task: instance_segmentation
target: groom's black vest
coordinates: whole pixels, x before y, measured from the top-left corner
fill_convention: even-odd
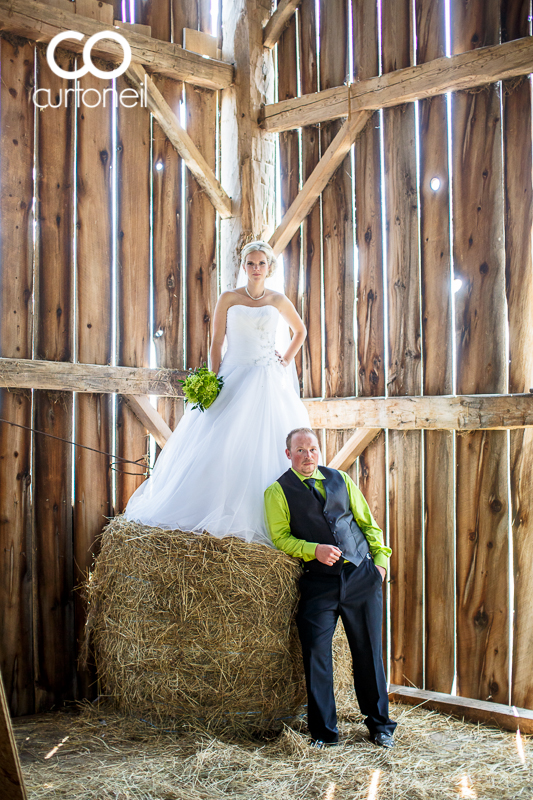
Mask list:
[[[324,476],[323,484],[326,494],[326,499],[324,507],[294,472],[290,469],[277,480],[285,495],[289,509],[291,533],[294,537],[311,542],[336,546],[342,551],[343,555],[333,566],[328,566],[314,559],[305,563],[306,568],[314,572],[325,574],[340,574],[345,559],[358,566],[370,551],[366,538],[351,513],[348,491],[342,475],[337,470],[320,466],[320,471]]]

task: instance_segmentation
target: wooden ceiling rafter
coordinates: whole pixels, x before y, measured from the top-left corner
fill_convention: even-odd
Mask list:
[[[175,44],[144,35],[128,28],[120,27],[120,32],[129,43],[132,51],[132,63],[141,65],[149,72],[210,89],[225,89],[234,82],[234,65],[218,60],[205,58],[201,55],[186,50]],[[34,0],[0,0],[0,30],[26,38],[32,41],[47,43],[61,31],[75,30],[87,36],[110,29],[109,25],[97,20]],[[122,48],[116,41],[101,39],[93,48],[93,55],[106,59],[122,59]],[[60,47],[80,53],[84,44],[73,40],[63,40]]]
[[[387,108],[453,91],[473,89],[505,79],[522,76],[533,72],[533,37],[526,37],[501,44],[480,48],[448,57],[440,58],[353,83],[350,87],[344,85],[263,106],[261,126],[266,131],[277,132],[320,123],[348,116],[349,112]]]
[[[271,50],[278,41],[287,25],[301,2],[301,0],[280,0],[276,8],[264,29],[263,40],[263,46]]]

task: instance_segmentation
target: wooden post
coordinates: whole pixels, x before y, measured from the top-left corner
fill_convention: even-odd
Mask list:
[[[184,211],[181,198],[182,178],[181,159],[154,119],[153,126],[153,152],[152,169],[153,191],[153,274],[154,328],[153,333],[158,367],[184,369],[183,302],[182,224]],[[169,398],[159,398],[157,408],[171,429],[175,428],[183,413],[183,401]],[[179,104],[182,97],[182,83],[169,79],[159,79],[157,86],[179,119]]]
[[[533,351],[529,334],[533,328],[533,283],[531,243],[531,233],[533,225],[532,168],[531,116],[532,112],[530,78],[503,82],[503,122],[507,306],[509,318],[509,392],[527,392],[532,385],[533,367]],[[510,454],[511,460],[510,485],[512,508],[511,514],[514,558],[514,624],[511,703],[533,709],[533,620],[530,611],[531,586],[533,579],[533,431],[524,429],[510,432]],[[522,0],[512,0],[502,6],[502,39],[509,40],[529,35],[529,2]]]
[[[455,276],[463,281],[456,295],[457,357],[457,393],[491,392],[504,393],[506,389],[507,355],[505,344],[505,296],[500,99],[498,87],[493,84],[479,93],[457,92],[452,99],[453,139],[452,143],[453,177],[454,253]],[[508,703],[509,678],[508,670],[509,605],[508,601],[507,436],[504,432],[492,431],[459,436],[457,440],[457,691],[461,696]],[[451,0],[452,48],[455,53],[498,42],[500,0],[476,0],[467,6],[460,0]]]
[[[320,397],[323,393],[322,370],[322,254],[321,201],[318,201],[304,221],[302,228],[302,243],[304,282],[303,317],[307,330],[307,336],[302,353],[303,393],[305,397]],[[300,51],[301,89],[304,94],[318,91],[318,82],[316,42],[316,19],[315,4],[307,2],[301,6]],[[302,183],[306,181],[318,163],[320,156],[320,133],[317,126],[302,128]]]
[[[78,111],[77,172],[77,362],[107,365],[112,361],[112,209],[111,186],[113,172],[112,111],[102,106],[87,109],[82,106]],[[81,448],[75,448],[74,524],[75,583],[79,587],[86,579],[96,551],[96,540],[112,511],[110,458]],[[74,397],[75,409],[75,441],[86,446],[109,453],[111,449],[111,417],[113,400],[112,395],[76,393]],[[78,648],[82,646],[85,635],[86,607],[81,594],[77,593],[75,599],[75,625]],[[78,697],[95,696],[95,674],[87,671],[78,671]],[[92,87],[101,90],[105,82],[89,74],[80,79],[83,90]]]
[[[375,112],[358,139],[355,149],[356,237],[358,251],[357,314],[358,396],[385,396],[384,309],[383,261],[382,242],[381,185],[379,113]],[[353,41],[354,77],[361,80],[377,75],[379,70],[377,8],[373,0],[357,0],[353,5]],[[378,524],[385,532],[387,499],[386,491],[385,435],[381,434],[369,444],[359,458],[359,485]]]
[[[27,43],[13,44],[3,37],[0,41],[0,65],[2,80],[0,91],[0,131],[3,143],[0,164],[0,199],[2,218],[0,230],[0,356],[28,359],[32,357],[32,314],[33,270],[32,265],[34,108],[30,95],[33,80],[34,48]],[[34,713],[32,633],[32,541],[30,492],[31,432],[0,422],[0,671],[4,676],[9,705],[13,715]],[[0,392],[0,414],[4,419],[31,427],[31,390],[12,391],[2,388]]]
[[[119,105],[118,116],[118,238],[117,301],[118,307],[117,362],[120,366],[149,366],[149,298],[150,294],[149,251],[149,209],[150,141],[149,112],[141,107],[124,108]],[[117,406],[117,455],[135,461],[148,451],[147,433],[134,414],[119,398]],[[128,465],[120,467],[117,473],[116,512],[122,512],[133,492],[142,482],[142,469]],[[122,77],[117,80],[117,92],[127,85]]]
[[[196,368],[208,362],[211,320],[216,302],[218,289],[216,255],[216,212],[191,173],[187,169],[185,173],[187,210],[186,220],[186,367]],[[214,170],[216,158],[216,126],[217,98],[215,92],[185,85],[186,127],[188,133],[210,167]],[[201,21],[201,4],[189,0],[181,6],[180,16],[174,18],[174,39],[181,42],[183,27],[197,29]]]
[[[235,0],[222,4],[222,58],[235,65],[235,84],[221,92],[221,183],[235,204],[237,217],[222,221],[220,226],[222,285],[223,290],[234,286],[239,267],[238,258],[242,244],[254,238],[269,239],[275,228],[275,141],[272,134],[266,133],[259,128],[258,121],[261,105],[273,101],[274,77],[272,52],[263,47],[263,28],[270,16],[271,0]]]
[[[281,133],[279,142],[281,183],[281,212],[282,218],[298,193],[299,187],[299,132],[293,130]],[[296,34],[297,16],[293,15],[288,26],[284,30],[279,40],[277,54],[278,76],[278,94],[280,98],[297,97],[297,39]],[[300,277],[301,239],[299,230],[293,237],[283,252],[285,292],[298,311],[301,311],[301,298],[299,289]],[[300,351],[295,360],[300,382],[302,378],[302,351]]]
[[[34,439],[33,481],[34,496],[35,588],[36,609],[35,632],[35,665],[36,711],[44,710],[75,695],[72,517],[71,445],[37,435]],[[72,265],[74,153],[74,108],[61,105],[39,111],[37,132],[38,252],[38,276],[35,299],[36,319],[35,358],[72,362]],[[34,395],[34,428],[68,440],[72,438],[72,393],[36,391]],[[59,78],[49,69],[44,53],[37,49],[37,85],[51,88],[51,98],[56,98],[60,88],[67,88],[67,81]],[[71,69],[67,57],[56,59],[64,69]]]
[[[386,186],[389,371],[387,379],[389,395],[417,395],[421,392],[420,343],[420,317],[417,204],[414,105],[410,104],[384,111],[385,180]],[[423,636],[422,488],[420,468],[422,453],[421,433],[413,432],[402,433],[391,431],[389,435],[389,504],[390,544],[393,551],[390,574],[391,588],[391,681],[421,687],[423,678]],[[398,3],[383,5],[383,73],[409,66],[411,62],[411,2],[404,0]]]
[[[352,396],[355,392],[354,291],[354,236],[352,210],[352,177],[351,156],[349,152],[322,194],[322,218],[325,333],[325,396]],[[322,4],[320,12],[320,85],[323,90],[345,82],[348,72],[348,3],[344,0],[329,0]],[[342,431],[326,431],[326,456],[328,462],[352,435],[354,430]],[[325,151],[340,128],[341,122],[329,122],[321,127],[321,148]],[[353,465],[348,471],[355,477],[357,467]]]
[[[424,372],[423,377],[423,393],[432,396],[453,393],[452,366],[452,291],[450,261],[450,230],[447,107],[446,97],[442,95],[419,102],[420,180],[420,234]],[[455,605],[454,510],[454,468],[453,459],[454,437],[452,432],[427,431],[424,435],[425,560],[425,663],[425,689],[450,693],[454,679]],[[445,0],[421,0],[416,4],[417,64],[445,56]],[[433,189],[430,182],[436,178],[440,181],[440,187]]]

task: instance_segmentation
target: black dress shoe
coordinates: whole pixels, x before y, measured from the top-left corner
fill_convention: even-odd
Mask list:
[[[385,732],[378,732],[370,737],[371,741],[378,746],[388,748],[394,747],[394,742],[393,735]]]
[[[319,749],[324,749],[327,747],[336,746],[338,745],[338,741],[330,742],[325,742],[321,740],[316,740],[312,739],[310,742],[310,746]]]

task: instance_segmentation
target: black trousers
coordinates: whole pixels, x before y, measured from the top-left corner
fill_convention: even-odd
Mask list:
[[[397,725],[388,717],[389,707],[386,681],[382,656],[382,577],[371,559],[367,556],[358,567],[350,563],[345,564],[340,575],[324,575],[305,570],[300,579],[301,596],[296,620],[302,648],[308,700],[308,728],[313,739],[331,743],[338,741],[337,717],[333,687],[332,640],[339,616],[343,622],[353,661],[354,686],[359,706],[371,735],[380,732],[392,733]]]

